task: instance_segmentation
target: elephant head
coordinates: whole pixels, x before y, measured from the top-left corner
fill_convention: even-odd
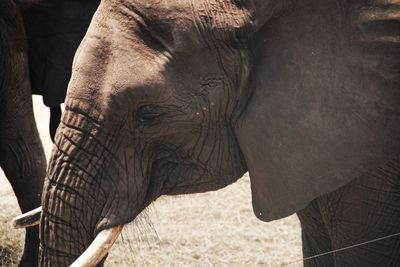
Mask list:
[[[295,9],[288,8],[294,1],[188,1],[163,1],[110,0],[102,1],[75,56],[62,123],[58,130],[43,193],[43,212],[41,220],[41,266],[63,266],[71,263],[87,248],[100,231],[131,222],[149,204],[162,194],[180,194],[216,190],[235,181],[249,169],[252,182],[254,212],[262,220],[273,220],[291,214],[319,195],[339,187],[384,158],[398,147],[398,141],[381,145],[384,138],[394,140],[398,130],[393,122],[399,118],[392,115],[386,124],[376,118],[396,108],[398,98],[382,96],[377,88],[386,86],[388,94],[395,94],[395,83],[384,84],[385,78],[367,76],[374,69],[363,61],[360,37],[353,42],[349,30],[358,27],[342,18],[352,17],[332,1],[322,4],[318,1],[311,1],[308,6],[297,4]],[[360,77],[366,77],[365,92],[360,99],[358,92]],[[384,127],[386,134],[383,138],[378,130],[365,131],[365,122],[377,128]],[[351,75],[347,73],[351,66],[356,66]],[[388,105],[377,108],[371,108],[384,102]],[[290,10],[289,14],[280,11]]]

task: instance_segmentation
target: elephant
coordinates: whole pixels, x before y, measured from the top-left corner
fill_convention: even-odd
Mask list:
[[[40,226],[40,266],[101,266],[107,251],[124,225],[134,220],[141,211],[162,195],[188,194],[216,190],[233,183],[248,171],[250,176],[253,208],[256,217],[264,221],[276,220],[297,213],[301,222],[304,257],[352,246],[400,231],[400,71],[400,6],[397,0],[310,1],[290,0],[104,0],[100,4],[75,55],[63,115],[57,133],[44,185]],[[400,238],[396,236],[303,262],[307,266],[397,266],[400,262]]]
[[[21,11],[27,36],[30,79],[33,94],[42,95],[44,104],[50,108],[50,115],[49,132],[53,143],[56,130],[59,124],[61,115],[61,109],[60,105],[64,102],[68,83],[71,75],[71,67],[74,54],[86,31],[92,17],[99,3],[99,0],[86,0],[82,1],[74,0],[70,1],[64,0],[57,1],[49,0],[15,0]]]
[[[5,0],[0,3],[0,149],[0,165],[13,188],[22,212],[27,212],[40,206],[44,179],[46,172],[46,159],[34,118],[31,94],[41,94],[46,105],[52,107],[52,119],[50,123],[50,135],[53,136],[58,125],[56,114],[61,115],[58,108],[53,108],[63,102],[70,75],[73,56],[76,49],[86,31],[91,18],[98,5],[98,1],[76,1],[74,6],[73,1],[59,1],[55,3],[32,1]],[[37,266],[39,249],[39,229],[37,225],[26,229],[24,251],[19,266]]]
[[[25,35],[21,17],[18,8],[12,0],[2,0],[0,4],[0,166],[8,179],[16,195],[21,211],[26,212],[40,206],[43,183],[46,171],[46,159],[34,118],[27,60],[27,49]],[[39,246],[39,227],[35,226],[26,230],[24,251],[19,266],[37,266]]]

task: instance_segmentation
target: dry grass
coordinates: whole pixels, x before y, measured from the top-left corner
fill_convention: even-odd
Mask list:
[[[133,223],[125,227],[121,238],[111,252],[105,266],[281,266],[286,263],[301,258],[301,250],[300,227],[296,216],[268,223],[261,222],[253,215],[249,179],[245,176],[236,183],[216,192],[174,197],[163,197],[159,199],[151,206]],[[0,176],[0,250],[5,252],[4,264],[0,262],[0,266],[13,266],[21,249],[23,237],[23,231],[12,230],[7,220],[19,213],[16,202],[4,178]],[[36,112],[40,132],[44,140],[46,153],[49,154],[51,144],[48,137],[47,128],[48,117],[47,110],[43,109],[39,98],[34,98]],[[302,266],[301,262],[290,266]]]
[[[8,183],[5,178],[0,168],[0,235],[0,267],[17,266],[19,258],[22,252],[23,241],[24,237],[24,232],[20,230],[16,230],[12,229],[10,221],[13,217],[17,216],[20,212],[19,212],[17,203],[12,191]]]
[[[4,227],[4,221],[2,217],[1,221],[0,232],[1,239],[0,237],[0,266],[17,266],[20,255],[22,251],[22,244],[21,239],[11,234],[9,230]]]
[[[20,255],[22,252],[22,245],[23,235],[19,233],[15,234],[12,230],[11,232],[7,223],[9,216],[1,216],[0,219],[0,266],[17,266]]]
[[[152,224],[147,223],[146,216],[123,231],[123,238],[111,252],[106,266],[232,266],[280,266],[287,262],[298,260],[301,256],[301,249],[300,230],[297,217],[293,216],[285,219],[265,224],[254,217],[251,206],[249,182],[248,177],[244,177],[233,185],[219,191],[202,194],[174,197],[164,197],[158,200],[147,212]]]

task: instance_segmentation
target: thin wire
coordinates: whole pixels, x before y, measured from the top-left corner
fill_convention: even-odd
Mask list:
[[[364,245],[375,242],[385,239],[400,235],[400,231],[399,233],[397,233],[389,235],[371,240],[356,244],[341,248],[327,252],[319,254],[304,258],[296,260],[291,262],[285,263],[279,266],[280,267],[288,266],[293,264],[306,261],[312,259],[327,255],[335,253],[349,249]]]

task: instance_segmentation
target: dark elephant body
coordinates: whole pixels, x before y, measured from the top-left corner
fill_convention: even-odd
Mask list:
[[[38,94],[43,96],[44,105],[51,107],[57,106],[65,101],[66,91],[71,74],[72,62],[74,54],[85,34],[92,16],[98,5],[99,0],[90,0],[80,1],[76,0],[64,1],[55,1],[43,0],[31,2],[26,0],[17,1],[21,9],[25,27],[27,33],[29,56],[29,66],[32,90],[34,94]]]
[[[316,245],[310,240],[319,238],[312,231],[315,216],[318,225],[324,228],[320,241],[332,250],[348,243],[337,241],[349,234],[351,242],[362,242],[355,230],[342,222],[351,221],[362,226],[369,211],[364,201],[377,200],[382,214],[374,212],[370,219],[373,223],[385,215],[391,223],[375,224],[374,233],[399,232],[399,211],[395,202],[400,196],[398,160],[400,149],[400,114],[399,35],[400,7],[396,1],[189,1],[159,1],[111,0],[102,2],[76,55],[66,103],[66,109],[57,138],[46,180],[43,201],[44,215],[41,222],[42,244],[41,264],[45,266],[69,264],[80,255],[100,231],[132,221],[140,212],[160,195],[199,192],[218,189],[235,181],[248,169],[251,180],[254,212],[258,218],[269,222],[299,211],[304,231],[305,256]],[[357,249],[339,260],[351,264],[349,257],[361,258],[358,264],[373,258],[384,265],[399,261],[396,252],[387,250],[370,255]],[[352,206],[363,211],[359,213],[341,213],[353,195],[358,201]],[[374,192],[384,192],[369,199],[366,188],[371,186]],[[393,197],[378,201],[388,191]],[[377,237],[364,229],[364,237]],[[53,238],[62,232],[63,240]]]
[[[53,142],[56,131],[60,122],[61,112],[61,104],[64,102],[68,84],[71,74],[72,61],[76,50],[85,34],[90,21],[99,3],[99,0],[83,0],[85,1],[65,0],[56,1],[50,0],[14,0],[20,8],[22,15],[27,37],[30,76],[32,93],[42,95],[44,104],[50,108],[50,136]]]
[[[99,1],[52,1],[6,0],[0,2],[0,164],[12,186],[22,212],[27,212],[40,206],[42,189],[46,166],[46,160],[34,119],[32,103],[32,93],[43,95],[45,104],[52,107],[61,104],[64,100],[68,82],[70,78],[73,56],[87,28]],[[27,229],[24,252],[20,266],[37,266],[38,260],[39,234],[38,226]]]
[[[303,263],[306,266],[399,266],[400,262],[399,252],[400,248],[399,228],[400,222],[400,215],[397,203],[400,203],[400,196],[399,192],[400,184],[400,158],[397,157],[387,162],[379,167],[364,174],[336,190],[315,199],[304,209],[297,213],[301,223],[302,232],[303,254],[305,258],[311,257]],[[336,253],[325,254],[336,250]],[[323,256],[315,257],[322,254]]]
[[[0,165],[9,181],[17,197],[22,212],[27,212],[40,206],[43,181],[45,176],[46,160],[35,122],[33,111],[27,54],[26,40],[21,16],[13,1],[9,0],[0,1]],[[24,252],[20,266],[37,266],[39,239],[38,226],[27,229]]]

